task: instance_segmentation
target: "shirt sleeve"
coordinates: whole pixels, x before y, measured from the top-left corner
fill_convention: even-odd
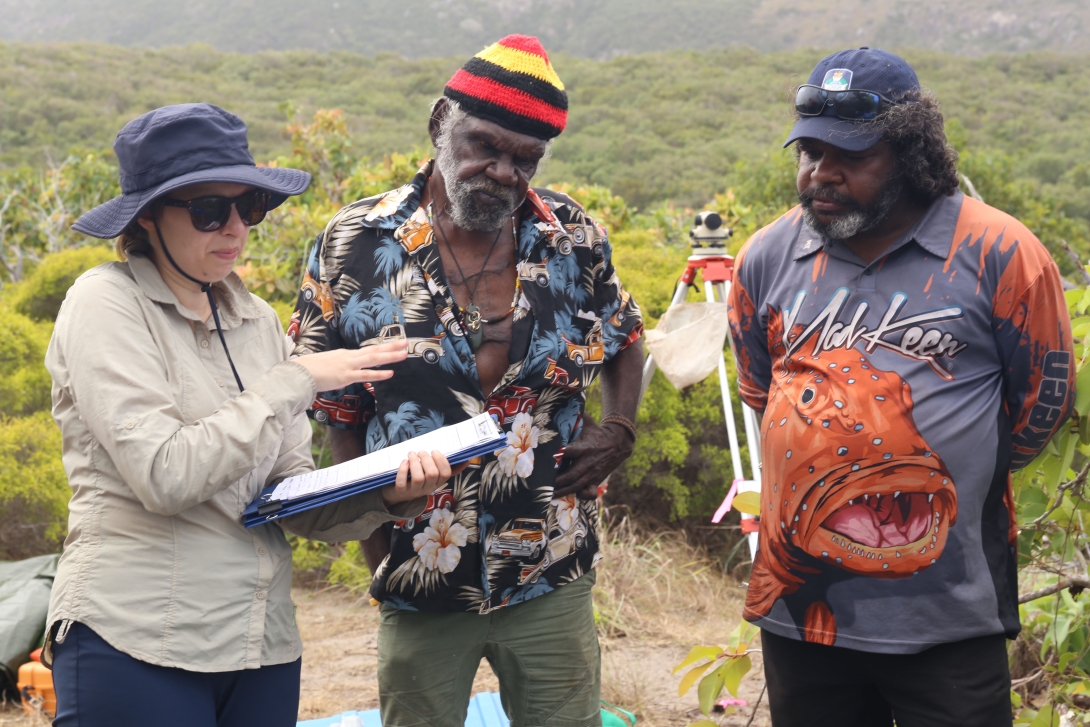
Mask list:
[[[1001,276],[993,304],[993,330],[1003,369],[1003,393],[1012,427],[1012,469],[1021,469],[1037,456],[1071,413],[1075,395],[1075,366],[1070,319],[1058,269],[1038,242],[1044,260],[1036,267],[1037,275],[1027,284],[1020,284],[1026,265],[1017,253]]]
[[[278,521],[284,530],[309,539],[332,543],[366,539],[384,522],[414,519],[422,513],[427,504],[427,497],[399,503],[388,508],[383,501],[380,489],[365,492],[328,505],[283,518]]]
[[[295,309],[288,330],[288,335],[294,344],[292,357],[345,348],[339,325],[340,303],[358,293],[358,283],[345,276],[330,274],[340,266],[330,264],[324,242],[324,233],[319,233],[309,255]],[[307,412],[309,417],[324,425],[347,430],[363,429],[374,413],[375,403],[373,396],[364,384],[354,384],[340,390],[319,392]]]
[[[592,231],[596,238],[594,244],[599,244],[602,251],[601,270],[597,275],[594,291],[594,302],[596,313],[601,318],[605,360],[609,360],[641,337],[644,329],[641,311],[636,301],[623,287],[612,261],[612,250],[606,230],[587,216],[587,229]]]
[[[86,275],[69,291],[58,319],[45,363],[56,381],[62,381],[94,439],[107,453],[123,479],[148,512],[170,516],[210,499],[278,453],[286,434],[315,393],[315,382],[307,370],[287,360],[277,363],[239,395],[226,401],[213,414],[189,423],[172,394],[163,352],[148,326],[135,292],[101,274]]]
[[[771,380],[771,359],[766,332],[761,322],[752,292],[754,287],[752,282],[756,277],[751,273],[746,254],[749,242],[736,258],[733,280],[728,297],[728,321],[733,344],[740,396],[747,405],[759,413],[766,408]]]

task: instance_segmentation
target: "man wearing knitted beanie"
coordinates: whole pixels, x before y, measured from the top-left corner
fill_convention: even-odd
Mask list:
[[[488,659],[500,682],[502,702],[512,725],[599,725],[600,664],[591,597],[598,552],[596,489],[632,453],[642,360],[640,311],[614,271],[607,232],[565,194],[529,187],[540,163],[567,122],[567,94],[537,38],[514,35],[485,48],[455,73],[432,109],[429,128],[437,153],[406,186],[347,206],[334,217],[314,245],[289,333],[299,353],[406,339],[410,354],[388,381],[318,395],[310,414],[329,426],[334,462],[341,462],[484,412],[492,414],[506,432],[507,447],[473,462],[406,519],[362,544],[374,578],[370,593],[381,609],[378,673],[383,726],[463,727],[472,683],[482,657]],[[600,377],[604,417],[597,425],[584,414],[586,389]]]

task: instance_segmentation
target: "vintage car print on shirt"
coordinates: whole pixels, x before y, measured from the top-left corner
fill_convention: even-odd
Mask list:
[[[429,519],[432,512],[438,509],[452,510],[454,503],[453,495],[449,484],[443,488],[434,492],[428,496],[426,506],[420,515],[414,519],[395,521],[394,527],[407,532],[412,531],[417,524]]]
[[[564,337],[562,339],[566,345],[568,355],[576,366],[595,365],[603,363],[604,359],[604,348],[601,330],[597,330],[588,334],[586,344],[576,344]]]
[[[378,345],[395,341],[404,340],[408,343],[408,358],[418,357],[429,363],[437,363],[441,357],[445,355],[442,345],[443,333],[436,337],[422,338],[410,338],[406,336],[404,328],[401,324],[392,324],[383,327],[376,338],[369,339],[360,344],[360,348]]]
[[[301,285],[301,295],[307,302],[316,302],[320,307],[324,319],[328,321],[334,317],[334,299],[330,285],[324,282],[320,283],[313,278],[308,271],[304,275],[303,281]]]
[[[520,262],[518,266],[518,277],[522,280],[532,281],[543,288],[549,286],[550,276],[547,264],[544,261],[540,263],[524,262]]]

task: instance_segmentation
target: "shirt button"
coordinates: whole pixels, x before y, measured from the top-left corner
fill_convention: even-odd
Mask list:
[[[127,430],[131,430],[134,428],[135,424],[134,420],[130,419],[126,419],[124,423],[124,428]]]
[[[209,347],[209,343],[206,339],[200,341],[200,346],[207,349]]]
[[[872,275],[872,270],[870,269],[868,269],[864,271],[864,274],[870,276],[868,275]]]
[[[257,599],[260,600],[264,600],[266,597],[266,593],[263,591],[258,591],[256,594]]]
[[[224,381],[222,380],[217,379],[217,385],[220,387],[224,387]]]
[[[261,548],[257,551],[259,555],[263,556],[267,555],[267,551],[265,548]]]

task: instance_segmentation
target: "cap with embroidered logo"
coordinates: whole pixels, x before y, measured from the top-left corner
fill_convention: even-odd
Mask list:
[[[810,75],[807,84],[819,87],[831,92],[853,90],[871,91],[895,102],[919,93],[920,85],[914,70],[900,57],[883,50],[863,47],[831,54],[819,62]],[[799,117],[784,145],[785,147],[802,138],[813,138],[852,151],[859,151],[869,148],[881,138],[881,131],[872,127],[872,121],[851,121],[838,118],[832,104],[827,104],[821,115]]]

